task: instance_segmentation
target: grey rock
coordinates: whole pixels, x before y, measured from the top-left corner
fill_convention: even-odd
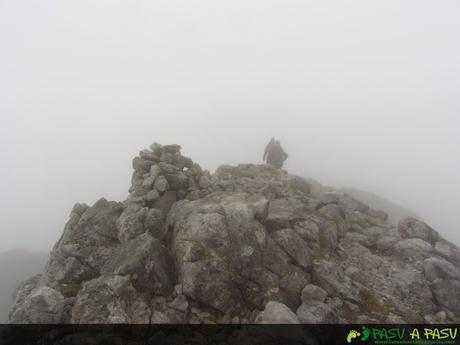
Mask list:
[[[166,152],[163,152],[160,158],[161,162],[167,163],[170,164],[174,164],[176,161],[176,156],[174,154]]]
[[[328,323],[326,324],[338,323],[339,317],[331,307],[324,303],[312,301],[307,304],[303,304],[297,311],[297,316],[300,322],[304,324],[321,324]]]
[[[371,208],[369,208],[367,214],[370,216],[383,222],[387,221],[389,217],[388,213],[382,210],[375,210]]]
[[[460,265],[460,248],[449,242],[444,239],[440,238],[436,243],[434,249],[436,253],[437,254],[445,258],[454,262],[458,265]]]
[[[169,187],[169,184],[167,180],[164,176],[159,176],[156,180],[154,184],[154,188],[161,193],[165,192]]]
[[[338,206],[334,204],[327,204],[320,209],[319,212],[320,213],[326,217],[327,219],[340,221],[343,219],[342,214],[342,212]]]
[[[179,147],[155,144],[133,161],[134,170],[128,199],[122,203],[100,200],[92,207],[82,204],[75,205],[61,237],[53,249],[45,272],[24,284],[17,291],[11,320],[89,323],[152,323],[197,323],[234,322],[240,324],[259,322],[412,322],[454,322],[459,313],[460,249],[439,236],[436,231],[418,220],[404,220],[397,229],[386,221],[386,214],[342,193],[266,165],[243,164],[236,167],[222,166],[212,175],[188,158],[181,156]]]
[[[345,270],[345,274],[350,277],[353,281],[356,281],[364,285],[366,283],[367,277],[363,274],[362,269],[358,269],[358,268],[354,266],[350,266]]]
[[[364,246],[358,243],[353,243],[349,249],[349,255],[351,255],[356,257],[360,257],[364,260],[368,260],[372,257],[372,253],[371,250]]]
[[[182,200],[175,204],[168,217],[168,226],[173,229],[173,251],[176,259],[179,282],[183,287],[186,296],[200,303],[207,304],[224,313],[231,314],[240,313],[248,308],[251,304],[263,308],[266,296],[272,297],[284,302],[288,305],[296,305],[302,289],[308,282],[307,274],[291,263],[291,259],[267,234],[264,228],[257,219],[264,203],[260,197],[256,198],[244,193],[212,193],[206,197],[195,201]]]
[[[190,185],[188,176],[181,172],[177,172],[179,173],[171,174],[166,174],[165,177],[167,180],[170,187],[175,190],[183,189],[187,189]]]
[[[130,188],[130,192],[132,192],[134,188],[134,187],[138,187],[142,186],[143,180],[143,174],[137,171],[134,171],[132,175],[131,182],[132,187]]]
[[[300,200],[293,198],[285,198],[281,199],[275,199],[270,202],[268,214],[267,218],[264,224],[269,231],[274,231],[285,228],[291,228],[291,222],[295,220],[298,221],[302,219],[307,219],[308,210],[305,204]]]
[[[104,324],[108,323],[119,324],[149,324],[150,310],[147,304],[134,288],[127,276],[124,277],[115,275],[101,277],[84,284],[83,288],[78,295],[75,302],[72,313],[72,323],[79,324]]]
[[[82,216],[84,212],[86,212],[89,208],[89,206],[85,204],[77,203],[73,206],[72,212],[79,216]]]
[[[18,324],[55,324],[61,322],[64,310],[64,297],[57,291],[47,286],[43,286],[35,289],[23,300],[21,304],[16,306],[10,314],[9,319],[9,323]]]
[[[441,311],[435,314],[427,315],[424,316],[424,318],[425,322],[429,324],[445,324],[447,321],[447,314],[445,311]]]
[[[455,279],[460,280],[460,268],[455,266],[451,263],[445,260],[436,257],[432,257],[424,260],[424,272],[425,276],[429,281],[433,281],[437,279]]]
[[[149,174],[151,174],[149,175],[155,178],[158,177],[161,172],[161,169],[159,165],[157,164],[155,164],[151,166]]]
[[[173,287],[173,279],[171,269],[173,263],[165,247],[156,239],[146,233],[138,237],[117,247],[112,253],[101,269],[101,273],[106,276],[115,275],[123,276],[127,275],[136,276],[132,280],[138,290],[165,295],[171,294]]]
[[[166,218],[171,208],[177,200],[177,196],[176,192],[172,191],[168,191],[163,194],[159,200],[155,202],[154,207],[158,209],[162,212],[163,218]]]
[[[147,203],[152,204],[158,200],[160,199],[160,195],[158,191],[155,189],[148,192],[145,199],[146,199]]]
[[[389,313],[385,321],[385,323],[390,324],[405,324],[407,323],[401,316],[393,314],[394,313]]]
[[[140,157],[135,157],[133,160],[132,165],[134,170],[137,172],[141,173],[141,174],[149,172],[151,166],[153,162],[151,161],[145,160]]]
[[[181,169],[187,168],[188,169],[192,168],[194,164],[192,159],[191,159],[187,157],[181,156],[176,163],[176,167],[177,166]]]
[[[104,199],[100,199],[93,206],[89,208],[81,215],[75,212],[71,213],[70,218],[65,227],[63,234],[58,242],[54,247],[44,273],[41,278],[42,283],[55,287],[59,281],[66,283],[77,283],[97,277],[99,269],[110,254],[113,249],[118,245],[118,219],[126,207],[122,203],[110,202]]]
[[[369,238],[365,235],[361,233],[355,232],[349,232],[345,234],[345,239],[351,243],[358,243],[363,245],[367,245],[369,240]]]
[[[398,229],[400,233],[403,238],[418,238],[423,240],[434,245],[439,238],[439,234],[425,223],[414,218],[408,217],[400,221],[398,225]]]
[[[72,320],[72,310],[75,304],[76,298],[74,297],[70,297],[72,298],[67,298],[63,301],[62,306],[63,304],[63,309],[61,318],[60,323],[66,324],[70,324]]]
[[[335,191],[327,191],[320,195],[320,199],[321,203],[325,204],[329,204],[333,203],[334,204],[338,204],[339,200],[345,195],[343,193]]]
[[[24,300],[37,286],[41,277],[41,273],[36,275],[22,282],[21,283],[13,292],[12,296],[14,300],[16,305],[18,305],[22,304]]]
[[[399,268],[393,268],[393,271],[391,275],[391,288],[387,291],[388,295],[397,300],[398,308],[402,309],[406,308],[406,313],[409,317],[414,315],[414,305],[417,305],[420,314],[431,313],[435,307],[433,303],[433,295],[429,283],[425,278],[422,272],[418,271],[409,265],[408,266]]]
[[[181,169],[178,167],[172,164],[169,164],[164,162],[160,162],[159,165],[160,171],[166,174],[174,174],[180,172]]]
[[[54,279],[58,282],[75,283],[79,283],[91,279],[99,273],[92,268],[84,264],[79,258],[70,256],[63,259],[63,265],[61,269],[55,272]]]
[[[178,189],[180,190],[176,190],[176,195],[178,200],[183,200],[181,199],[187,198],[188,195],[188,191],[185,189]]]
[[[451,279],[436,279],[432,284],[432,289],[434,297],[438,305],[442,307],[450,310],[457,314],[460,314],[460,281]]]
[[[272,237],[277,244],[282,248],[284,252],[288,254],[297,264],[304,268],[309,268],[312,263],[312,253],[307,244],[302,238],[295,230],[291,229],[282,229],[272,234]]]
[[[345,213],[345,218],[349,223],[354,224],[358,224],[362,229],[367,228],[371,226],[377,225],[381,225],[381,221],[366,214],[358,211],[344,211]]]
[[[172,308],[181,312],[185,313],[187,310],[189,306],[189,304],[186,297],[183,295],[179,295],[168,305]]]
[[[320,261],[315,263],[312,273],[312,283],[320,287],[326,291],[330,296],[338,295],[347,297],[351,300],[355,300],[354,292],[351,285],[351,279],[345,275],[344,271],[337,265],[332,262],[328,261]]]
[[[149,189],[144,187],[142,184],[139,186],[132,186],[130,189],[130,196],[133,197],[143,197],[148,193]]]
[[[376,248],[381,251],[387,251],[392,249],[394,245],[398,242],[398,239],[390,236],[385,236],[378,239],[377,238],[376,244]]]
[[[159,159],[159,157],[153,152],[149,150],[143,150],[139,152],[139,156],[144,160],[154,161],[158,161]]]
[[[182,295],[183,293],[183,286],[179,284],[178,284],[174,286],[174,290],[177,296],[178,295]]]
[[[162,241],[166,234],[165,232],[166,230],[164,226],[163,217],[162,211],[158,209],[149,209],[144,220],[144,226],[145,230],[149,232],[152,236]]]
[[[372,226],[362,230],[363,234],[367,236],[378,237],[386,237],[384,236],[392,237],[398,239],[400,238],[399,233],[396,228],[389,228],[378,226]]]
[[[172,153],[176,153],[180,152],[181,148],[181,146],[176,144],[171,144],[173,145],[164,145],[163,147],[163,151],[165,152]]]
[[[156,142],[151,145],[150,144],[150,149],[157,155],[161,155],[161,154],[163,150],[163,146],[160,144]]]
[[[131,196],[124,202],[126,206],[134,205],[145,206],[145,200],[144,196],[140,196],[134,197],[135,196]]]
[[[324,220],[319,223],[320,225],[320,229],[319,236],[321,252],[323,255],[328,256],[333,253],[334,253],[338,243],[338,231],[336,223],[328,220]]]
[[[203,175],[203,176],[200,177],[199,182],[199,187],[205,189],[209,188],[211,185],[211,181],[208,176]]]
[[[341,197],[338,203],[339,208],[343,210],[344,212],[351,213],[357,211],[366,214],[369,208],[367,205],[360,201],[354,198],[347,196]]]
[[[356,323],[361,324],[380,324],[379,320],[368,315],[364,314],[365,315],[361,315],[357,318]]]
[[[153,186],[156,178],[154,176],[150,176],[143,180],[142,187],[146,189],[151,189]]]
[[[394,245],[393,250],[396,254],[408,260],[415,261],[422,260],[430,256],[433,250],[431,244],[418,238],[410,238],[412,239],[407,239],[399,241]]]
[[[126,242],[145,232],[144,222],[148,209],[135,204],[132,204],[125,209],[117,220],[118,238],[121,242]]]
[[[259,324],[298,324],[300,323],[295,313],[290,310],[287,306],[283,304],[278,302],[271,301],[266,304],[264,311],[260,313],[257,317],[255,322]]]
[[[315,285],[311,284],[308,284],[302,291],[301,296],[302,304],[309,304],[309,302],[313,301],[324,302],[327,297],[327,292],[321,288]]]

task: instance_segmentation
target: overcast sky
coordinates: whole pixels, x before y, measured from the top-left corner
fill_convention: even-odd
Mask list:
[[[460,181],[458,172],[460,167],[460,3],[456,1],[393,0],[377,1],[361,0],[313,1],[265,0],[199,1],[181,0],[129,1],[101,0],[49,1],[0,0],[0,250],[19,248],[47,251],[58,240],[73,204],[79,202],[93,203],[102,196],[114,200],[125,199],[130,183],[132,157],[154,141],[182,144],[184,153],[212,172],[219,164],[260,163],[264,147],[272,136],[279,138],[290,157],[285,167],[291,172],[335,186],[351,186],[371,191],[414,210],[445,236],[460,243]]]

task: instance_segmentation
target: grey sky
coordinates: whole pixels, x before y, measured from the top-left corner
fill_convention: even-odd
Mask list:
[[[48,250],[59,237],[74,202],[92,203],[100,197],[121,200],[127,195],[131,172],[131,158],[154,141],[181,144],[184,152],[205,168],[214,170],[218,165],[260,161],[264,146],[272,136],[279,137],[290,156],[286,168],[291,172],[337,186],[352,186],[372,191],[414,210],[449,239],[460,242],[460,217],[456,214],[460,199],[460,96],[460,29],[458,1],[389,0],[291,1],[287,0],[177,1],[100,1],[0,0],[0,186],[0,250],[19,248]]]

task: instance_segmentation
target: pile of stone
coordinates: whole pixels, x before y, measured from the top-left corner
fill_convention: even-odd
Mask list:
[[[199,165],[194,163],[190,158],[181,155],[181,146],[177,145],[162,145],[155,143],[148,149],[140,151],[139,155],[133,159],[133,163],[134,172],[132,176],[131,185],[127,202],[162,210],[165,217],[171,206],[178,200],[184,199],[190,194],[191,198],[199,197],[201,192],[210,188],[211,184],[210,175],[208,171],[203,171]]]

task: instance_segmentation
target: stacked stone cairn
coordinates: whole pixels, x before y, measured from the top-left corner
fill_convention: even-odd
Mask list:
[[[155,143],[148,149],[140,151],[138,156],[134,158],[132,163],[134,171],[132,176],[127,203],[135,203],[145,207],[155,208],[161,210],[165,218],[171,207],[176,201],[187,198],[190,199],[197,199],[207,194],[211,187],[211,177],[209,171],[203,171],[199,165],[194,163],[190,158],[181,155],[181,146],[175,144],[171,145],[162,145]]]

